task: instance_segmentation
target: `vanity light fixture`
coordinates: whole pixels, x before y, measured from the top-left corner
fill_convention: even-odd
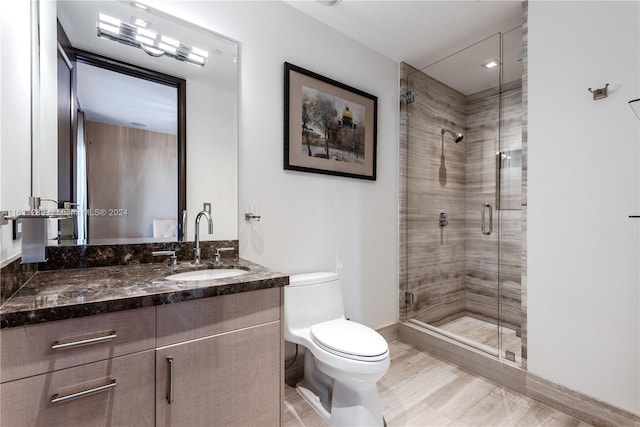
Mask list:
[[[482,65],[482,66],[488,69],[491,69],[497,66],[498,66],[499,63],[497,59],[493,59],[483,64]]]
[[[168,56],[181,61],[188,62],[195,65],[202,66],[206,64],[208,56],[208,52],[202,49],[184,44],[172,38],[158,34],[156,31],[144,27],[140,25],[133,25],[102,13],[98,13],[97,22],[97,35],[101,37],[125,44],[134,47],[140,48],[150,55],[155,57]],[[141,21],[148,26],[149,22]],[[134,22],[138,22],[137,18]]]

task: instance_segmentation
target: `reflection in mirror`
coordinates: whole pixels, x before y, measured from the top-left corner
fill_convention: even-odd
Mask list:
[[[182,210],[186,209],[190,223],[206,202],[211,204],[215,233],[202,237],[211,240],[237,239],[237,43],[209,31],[147,7],[141,9],[128,2],[104,1],[58,1],[54,17],[44,14],[40,20],[58,20],[58,76],[66,76],[59,80],[57,109],[66,111],[64,115],[56,114],[44,93],[39,100],[44,116],[58,115],[58,170],[41,162],[33,166],[39,182],[58,181],[57,199],[61,208],[66,201],[78,208],[79,217],[59,223],[58,244],[90,244],[156,241],[174,241],[182,235]],[[124,28],[133,25],[146,28],[138,32],[168,42],[144,47],[97,36],[100,13],[119,20]],[[181,101],[180,88],[157,84],[147,75],[155,73],[183,81],[186,93]],[[184,60],[195,55],[206,56],[206,64],[200,65]],[[183,55],[158,55],[157,48],[180,51]],[[114,63],[125,65],[127,76],[114,73]],[[181,109],[187,112],[182,129],[179,121]],[[187,227],[186,239],[193,240],[193,227]],[[111,65],[105,69],[95,58],[103,58]],[[147,70],[142,77],[131,70]],[[185,55],[184,44],[194,48]],[[174,92],[171,98],[164,98],[167,90]],[[60,80],[71,87],[61,89]],[[115,138],[127,134],[129,139]],[[56,144],[52,139],[45,144]],[[181,155],[181,137],[184,141]]]
[[[186,207],[178,208],[178,172],[179,158],[178,123],[178,87],[143,79],[96,66],[84,61],[82,55],[76,55],[77,95],[79,107],[78,120],[75,187],[78,207],[82,210],[86,208],[90,214],[77,217],[77,239],[82,241],[85,235],[92,241],[102,241],[116,237],[124,238],[178,239],[178,213]]]

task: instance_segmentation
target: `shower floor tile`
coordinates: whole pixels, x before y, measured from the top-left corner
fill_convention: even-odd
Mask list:
[[[439,328],[451,333],[479,343],[494,349],[498,349],[498,336],[496,324],[469,316],[464,316],[439,326]],[[516,335],[516,330],[504,327],[502,329],[502,354],[503,358],[506,350],[515,353],[515,362],[520,365],[521,359],[521,338]]]
[[[590,425],[532,399],[499,386],[481,377],[476,376],[418,350],[412,346],[396,340],[389,343],[391,354],[391,367],[378,386],[383,412],[388,426],[422,427],[441,426],[474,426],[478,427],[513,426],[565,426],[586,427]],[[324,427],[330,425],[306,403],[293,387],[285,385],[285,396],[283,420],[283,427]]]

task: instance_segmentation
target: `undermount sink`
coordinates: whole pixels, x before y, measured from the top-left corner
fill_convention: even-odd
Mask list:
[[[234,277],[248,273],[248,271],[246,270],[235,268],[228,269],[208,269],[191,271],[170,275],[165,277],[166,279],[174,281],[197,281],[217,279]]]

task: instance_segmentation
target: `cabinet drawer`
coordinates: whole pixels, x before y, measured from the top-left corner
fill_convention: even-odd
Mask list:
[[[3,329],[0,333],[0,383],[52,371],[154,348],[155,344],[155,307],[150,307],[84,317],[21,327]]]
[[[282,287],[266,289],[201,299],[190,301],[164,305],[157,307],[157,346],[160,347],[180,342],[199,338],[279,320],[281,309]]]
[[[5,383],[0,386],[0,410],[3,426],[83,426],[152,426],[154,422],[154,395],[155,389],[154,350],[138,353]],[[53,398],[65,397],[102,386],[109,385],[115,380],[115,385],[103,391],[57,403],[52,403]]]

